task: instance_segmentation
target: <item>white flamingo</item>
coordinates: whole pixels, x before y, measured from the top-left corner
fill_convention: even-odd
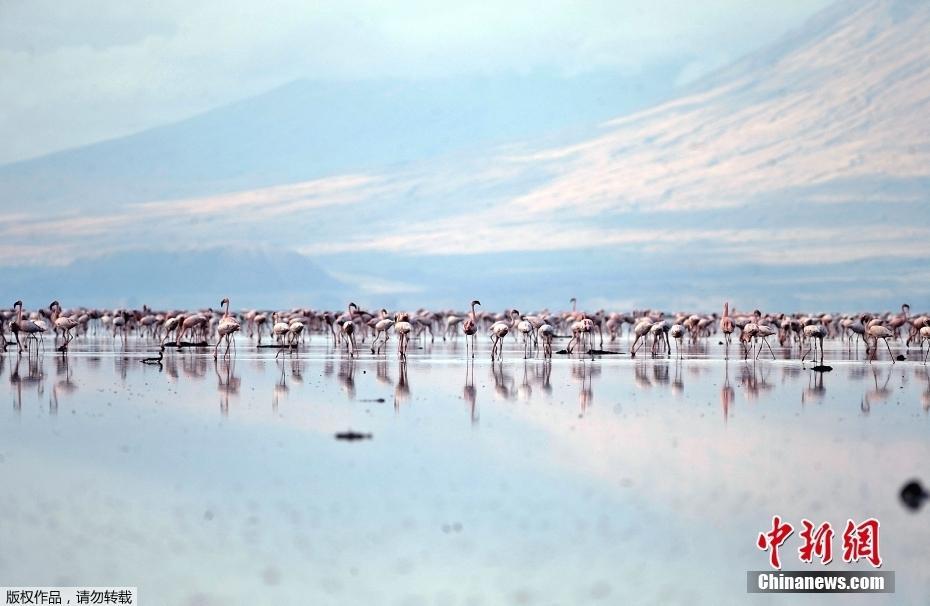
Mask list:
[[[679,358],[681,358],[681,351],[680,353],[681,344],[684,334],[684,328],[682,324],[674,324],[670,329],[668,334],[674,339],[676,343],[676,352]]]
[[[375,333],[375,337],[371,345],[371,354],[379,353],[386,344],[389,338],[389,331],[394,326],[395,320],[387,317],[388,313],[386,309],[381,309],[381,319],[376,322],[374,326]]]
[[[398,337],[398,354],[400,359],[406,360],[406,353],[409,340],[413,327],[410,321],[409,314],[405,312],[400,312],[395,315],[394,329]]]
[[[354,312],[358,312],[358,307],[354,302],[349,302],[347,314],[348,318],[341,325],[342,334],[346,341],[348,347],[349,355],[352,356],[356,355],[355,329],[354,318]]]
[[[645,343],[645,337],[649,334],[652,324],[650,320],[644,318],[641,320],[634,326],[633,331],[635,338],[631,350],[631,357],[635,357],[636,352],[638,349],[637,345],[642,338]]]
[[[224,315],[220,320],[217,329],[218,337],[214,352],[214,359],[218,358],[218,349],[223,339],[227,340],[224,358],[228,356],[234,333],[238,332],[241,328],[240,322],[229,313],[229,299],[228,297],[221,300],[221,306],[225,306]]]
[[[871,348],[871,354],[869,358],[870,363],[874,360],[877,354],[877,344],[879,339],[882,339],[885,343],[893,364],[897,361],[888,343],[888,339],[894,337],[895,333],[888,328],[879,324],[874,324],[870,322],[868,327],[865,332],[867,338],[872,338],[873,342]]]
[[[496,357],[501,360],[503,356],[503,341],[509,331],[509,326],[506,322],[498,321],[491,325],[489,332],[493,345],[492,344],[491,356],[492,362]]]
[[[69,343],[74,338],[70,331],[79,326],[79,322],[75,319],[70,317],[61,317],[61,308],[59,302],[56,300],[50,304],[49,309],[52,314],[52,321],[57,331],[62,331],[62,336],[65,341],[61,347],[61,351],[66,351]]]

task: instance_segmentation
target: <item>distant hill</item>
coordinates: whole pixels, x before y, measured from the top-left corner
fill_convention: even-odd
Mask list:
[[[234,308],[289,305],[334,307],[340,309],[346,305],[343,295],[345,285],[306,257],[297,253],[254,249],[216,248],[206,250],[170,252],[161,251],[120,253],[78,260],[64,267],[30,267],[11,272],[17,277],[5,283],[7,291],[22,299],[29,308],[40,307],[57,298],[65,305],[138,306],[145,304],[157,307],[218,307],[222,297],[230,297]],[[0,303],[5,308],[11,301]]]
[[[572,77],[534,75],[408,82],[398,80],[340,83],[299,80],[258,96],[218,108],[183,121],[124,137],[0,167],[0,210],[21,204],[41,203],[46,210],[105,209],[132,202],[212,194],[299,181],[346,172],[378,170],[421,159],[590,123],[651,103],[671,93],[658,79],[634,88],[618,75],[601,73]]]

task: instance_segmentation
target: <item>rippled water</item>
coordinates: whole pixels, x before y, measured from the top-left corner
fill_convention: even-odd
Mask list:
[[[473,363],[465,363],[463,344],[427,344],[402,366],[395,357],[349,359],[318,336],[297,355],[279,356],[240,340],[233,360],[215,363],[209,352],[168,351],[162,368],[139,363],[156,348],[145,340],[78,339],[67,359],[54,353],[0,355],[0,379],[9,391],[0,419],[0,584],[139,586],[143,604],[478,604],[765,603],[914,603],[930,596],[930,507],[915,513],[901,507],[897,492],[909,478],[930,479],[930,374],[923,364],[848,360],[835,343],[826,357],[835,370],[821,375],[790,360],[743,362],[732,347],[729,362],[717,345],[688,351],[683,360],[605,356],[593,359],[522,360],[522,348],[509,339],[504,363],[491,365],[484,350]],[[890,596],[746,596],[746,570],[766,568],[768,557],[754,546],[759,531],[767,530],[774,513],[798,525],[803,517],[841,527],[847,519],[879,518],[884,569],[897,572],[897,594]],[[786,569],[819,568],[799,563],[793,539],[781,552]],[[373,437],[354,441],[336,440],[334,434],[350,429]],[[830,568],[870,569],[866,563],[847,566],[836,557]],[[628,349],[625,339],[607,347]]]

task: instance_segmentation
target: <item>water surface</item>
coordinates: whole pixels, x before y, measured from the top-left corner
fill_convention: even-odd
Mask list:
[[[687,350],[684,359],[616,356],[522,360],[522,347],[508,338],[504,363],[491,363],[485,351],[466,363],[463,343],[426,343],[402,365],[393,354],[352,360],[317,336],[296,354],[278,356],[241,338],[232,359],[214,362],[210,351],[168,351],[161,367],[139,362],[158,348],[147,340],[81,339],[64,358],[47,345],[39,355],[0,355],[0,381],[8,387],[7,405],[0,410],[0,585],[138,585],[144,604],[444,604],[618,604],[837,603],[837,596],[770,596],[745,594],[745,571],[766,568],[768,558],[754,544],[775,513],[799,526],[801,518],[832,522],[839,536],[847,519],[879,518],[884,569],[897,571],[896,595],[843,596],[842,603],[915,603],[930,595],[930,510],[907,512],[896,497],[903,482],[915,477],[930,482],[930,373],[916,362],[866,364],[835,344],[826,353],[833,372],[817,374],[794,359],[743,361],[735,347],[726,355],[716,342]],[[781,551],[785,569],[818,568],[798,562],[796,535]],[[348,430],[372,434],[371,440],[343,441],[333,435]],[[845,565],[838,554],[829,568],[869,570],[869,564]],[[625,338],[605,348],[628,350]]]

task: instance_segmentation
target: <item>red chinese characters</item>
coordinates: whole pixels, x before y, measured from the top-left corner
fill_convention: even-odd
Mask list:
[[[867,559],[873,567],[880,567],[882,562],[879,550],[879,521],[871,518],[856,526],[852,520],[848,520],[843,535],[843,561],[848,562],[855,562],[862,558]]]
[[[843,561],[851,564],[865,558],[875,568],[881,567],[882,563],[879,547],[879,520],[870,518],[857,525],[851,519],[847,521],[843,535]],[[798,550],[799,561],[812,564],[817,557],[822,565],[829,564],[833,558],[833,544],[834,532],[830,522],[824,522],[817,526],[808,519],[801,519],[802,527],[799,534],[802,543]],[[759,534],[756,544],[760,550],[769,551],[770,567],[781,570],[781,562],[778,550],[794,532],[794,527],[776,515],[772,519],[772,527],[770,531]]]
[[[815,529],[813,523],[806,519],[802,519],[803,530],[799,533],[804,544],[798,549],[799,559],[803,562],[812,563],[814,555],[820,559],[821,564],[828,564],[832,559],[832,542],[834,533],[829,522],[825,522]]]
[[[760,533],[757,542],[758,548],[764,551],[770,551],[770,565],[776,569],[781,569],[781,565],[778,552],[779,548],[793,532],[793,526],[789,523],[782,523],[781,518],[775,514],[772,520],[772,530],[766,533]]]

